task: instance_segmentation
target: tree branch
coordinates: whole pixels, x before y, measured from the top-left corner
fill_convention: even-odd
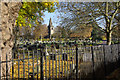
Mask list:
[[[104,31],[102,32],[106,32],[106,30],[101,28],[97,23],[93,16],[91,15],[90,15],[97,26],[102,30]]]
[[[117,26],[118,25],[114,25],[110,31],[113,31]]]
[[[120,6],[120,4],[117,4],[120,2],[116,3],[117,5],[117,7],[115,11],[114,11],[110,20],[110,25],[112,25],[112,22],[114,18],[117,13]],[[114,28],[113,26],[110,30],[112,31]]]
[[[105,17],[106,21],[106,23],[109,23],[110,19],[109,21],[108,14],[108,2],[106,2],[105,5],[105,14],[103,13]],[[107,25],[106,27],[108,27]]]

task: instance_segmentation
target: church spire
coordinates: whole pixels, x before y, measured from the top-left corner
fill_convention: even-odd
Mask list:
[[[51,18],[50,17],[49,24],[51,27],[52,23]]]
[[[51,40],[51,36],[53,33],[53,27],[51,18],[50,17],[48,28],[48,34],[50,35],[48,35]]]

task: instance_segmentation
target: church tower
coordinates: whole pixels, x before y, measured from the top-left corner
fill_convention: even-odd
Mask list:
[[[48,28],[48,36],[50,40],[51,38],[52,33],[53,35],[53,27],[52,22],[50,17]]]

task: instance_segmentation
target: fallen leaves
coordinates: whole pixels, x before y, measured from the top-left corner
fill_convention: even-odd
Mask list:
[[[24,78],[24,75],[25,75],[25,78],[28,78],[28,76],[31,77],[29,74],[29,73],[33,73],[33,69],[35,74],[36,73],[39,73],[35,75],[34,76],[36,79],[38,74],[38,78],[40,78],[40,60],[37,60],[35,57],[33,61],[33,59],[29,59],[29,62],[27,58],[27,60],[24,60],[20,61],[22,60],[18,61],[18,60],[14,62],[14,73],[12,73],[12,69],[11,67],[10,74],[11,79],[13,74],[14,76],[14,78],[18,78],[18,74],[19,76],[19,78]],[[45,58],[48,60],[44,60],[43,67],[43,74],[44,76],[49,78],[50,77],[61,77],[59,76],[63,77],[61,76],[66,76],[68,70],[69,72],[70,69],[70,64],[72,64],[72,61],[68,60],[69,61],[58,60],[60,59],[56,60],[49,60],[49,58]],[[24,66],[23,64],[24,62]],[[33,67],[34,64],[34,68]],[[19,71],[19,75],[18,73]],[[26,73],[24,74],[22,73]],[[38,72],[37,71],[38,69]]]

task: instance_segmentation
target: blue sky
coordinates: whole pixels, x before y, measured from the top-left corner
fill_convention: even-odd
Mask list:
[[[50,13],[47,11],[44,12],[44,16],[43,17],[44,21],[43,24],[45,24],[49,25],[49,21],[51,17],[52,20],[52,24],[54,27],[59,26],[60,26],[60,20],[61,16],[59,16],[64,14],[65,13],[60,14],[56,9],[54,12]],[[102,21],[97,21],[98,25],[103,28],[105,28],[104,25],[105,27],[104,22],[106,22],[102,20]],[[102,22],[103,24],[100,23]]]
[[[55,12],[51,13],[47,12],[49,11],[44,12],[44,15],[46,16],[43,16],[44,22],[43,24],[47,24],[48,26],[49,22],[50,17],[52,19],[52,23],[54,27],[58,26],[59,24],[60,19],[59,18],[59,14],[56,9]]]

